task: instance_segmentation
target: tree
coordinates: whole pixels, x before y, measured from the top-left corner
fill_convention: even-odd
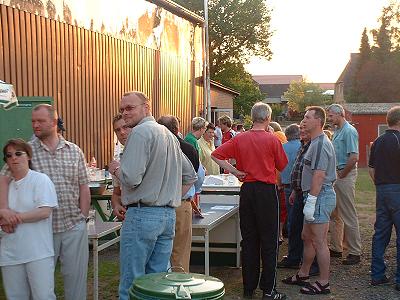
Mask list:
[[[272,33],[270,26],[270,11],[264,0],[209,0],[209,31],[210,53],[210,71],[212,79],[217,74],[233,64],[246,64],[252,56],[256,56],[271,59],[272,55],[270,48],[270,40]],[[201,15],[204,15],[203,1],[197,0],[176,0],[175,2]]]
[[[242,64],[236,64],[230,63],[225,65],[225,69],[216,75],[214,79],[222,84],[232,88],[241,93],[234,100],[234,111],[236,115],[242,118],[246,115],[250,114],[250,111],[253,104],[263,99],[263,96],[259,89],[258,85],[254,82],[250,74],[246,72]]]
[[[284,92],[284,98],[288,101],[288,105],[290,109],[298,112],[304,112],[308,106],[317,105],[326,105],[332,103],[332,97],[323,94],[323,90],[317,85],[313,83],[305,82],[307,81],[303,80],[299,82],[292,82],[289,87],[288,91]]]
[[[371,56],[371,48],[366,28],[364,28],[364,32],[363,30],[361,41],[359,51],[360,49],[360,64],[369,60]]]
[[[389,58],[392,46],[391,38],[390,36],[390,32],[387,27],[389,22],[385,17],[384,14],[381,18],[381,24],[379,30],[372,30],[373,38],[374,36],[375,45],[373,48],[373,53],[375,58],[381,62],[383,63],[384,62]]]
[[[359,64],[352,78],[352,87],[346,96],[347,102],[398,102],[400,98],[400,3],[393,2],[388,6],[383,8],[382,13],[379,19],[380,25],[378,29],[371,30],[374,43],[369,50],[368,37],[365,29],[361,40]]]

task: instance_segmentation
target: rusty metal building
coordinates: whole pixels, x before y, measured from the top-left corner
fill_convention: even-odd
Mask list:
[[[34,1],[37,5],[27,5],[28,1],[12,1],[0,0],[0,79],[14,85],[17,96],[51,96],[54,100],[54,104],[63,118],[67,128],[66,138],[79,145],[88,158],[95,155],[101,167],[112,159],[114,136],[111,122],[118,109],[119,100],[125,91],[138,90],[145,92],[152,100],[154,117],[171,113],[181,119],[183,132],[187,130],[192,118],[203,110],[203,81],[198,79],[203,77],[203,31],[202,27],[203,19],[167,0],[142,0],[130,1],[143,5],[144,13],[132,19],[121,21],[122,26],[120,30],[108,31],[104,20],[91,19],[87,22],[74,18],[73,5],[80,5],[78,0],[59,1],[52,6],[48,6],[51,1]],[[62,3],[61,11],[57,16],[57,6]],[[95,1],[94,5],[98,6],[106,1]],[[65,7],[66,3],[70,3],[71,7]],[[138,24],[134,29],[131,24]]]

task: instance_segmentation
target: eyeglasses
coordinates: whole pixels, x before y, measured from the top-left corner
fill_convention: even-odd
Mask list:
[[[16,155],[14,156],[19,157],[25,154],[27,154],[26,152],[22,151],[17,151],[13,154],[14,153],[7,153],[5,154],[5,158],[12,158],[13,155]]]
[[[141,105],[146,104],[145,102],[143,103],[142,103],[135,105],[129,105],[123,108],[120,108],[119,111],[121,114],[125,111],[129,111],[127,112],[131,111],[137,107]]]

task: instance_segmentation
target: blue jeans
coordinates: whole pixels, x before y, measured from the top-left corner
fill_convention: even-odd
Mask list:
[[[397,260],[396,283],[400,284],[400,184],[385,184],[376,186],[376,213],[375,232],[373,236],[372,245],[371,279],[376,280],[382,279],[385,274],[386,267],[384,261],[384,253],[390,241],[393,224],[395,227],[397,239],[396,243],[397,249]]]
[[[121,231],[120,252],[120,273],[119,300],[125,300],[129,299],[128,291],[135,279],[145,274],[152,273],[166,272],[168,264],[170,259],[175,231],[175,209],[168,207],[132,207],[127,210]]]
[[[304,223],[309,224],[322,224],[329,223],[331,215],[334,210],[336,206],[336,194],[332,185],[322,185],[320,192],[319,192],[315,206],[314,221],[308,221],[304,220]],[[303,193],[305,203],[307,198],[308,193]]]

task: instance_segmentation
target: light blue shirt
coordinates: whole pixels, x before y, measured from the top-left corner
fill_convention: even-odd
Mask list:
[[[346,121],[342,127],[337,129],[334,133],[333,137],[332,142],[334,146],[336,158],[336,166],[339,170],[344,168],[347,162],[349,157],[351,153],[358,154],[359,152],[358,143],[359,143],[357,130],[348,122]]]
[[[200,193],[201,191],[201,187],[205,178],[205,172],[204,168],[200,163],[198,172],[197,173],[198,178],[188,191],[183,197],[182,199],[186,199],[191,198],[197,193]]]
[[[290,184],[291,182],[291,174],[295,161],[298,151],[301,147],[301,143],[299,139],[295,139],[295,140],[288,141],[287,143],[283,144],[283,148],[285,152],[288,159],[288,163],[284,170],[281,173],[281,183],[284,184]]]

